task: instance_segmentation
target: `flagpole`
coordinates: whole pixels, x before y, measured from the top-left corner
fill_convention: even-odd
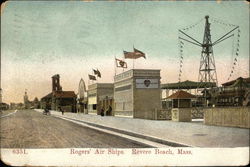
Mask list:
[[[125,61],[125,57],[124,50],[123,51],[123,61]],[[123,71],[124,73],[124,69],[123,67]]]
[[[94,77],[94,72],[92,68],[92,74]],[[92,85],[94,82],[94,80],[92,80]],[[96,76],[96,78],[97,78],[97,77]]]
[[[98,78],[97,73],[96,75],[94,71],[94,75],[96,76],[96,83],[98,83]],[[95,68],[96,70],[98,69],[96,68]]]
[[[133,70],[134,68],[134,60],[136,59],[133,59]],[[134,43],[133,45],[133,51],[134,49]]]
[[[123,61],[125,62],[125,57],[123,57]],[[123,72],[124,72],[124,68],[122,67],[123,68]]]
[[[114,55],[115,60],[114,58],[114,76],[116,76],[116,57]],[[113,77],[113,79],[114,79],[114,78]]]

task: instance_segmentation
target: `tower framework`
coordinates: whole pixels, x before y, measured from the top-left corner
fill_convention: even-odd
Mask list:
[[[203,40],[202,47],[200,63],[198,81],[201,82],[212,82],[216,83],[216,86],[218,83],[216,69],[215,61],[213,53],[213,42],[212,44],[210,29],[209,16],[205,16],[205,27]]]
[[[231,24],[225,24],[233,27],[233,29],[232,29],[213,42],[212,43],[210,26],[209,19],[209,15],[205,16],[205,29],[204,31],[203,42],[200,42],[193,37],[189,35],[185,32],[184,31],[194,27],[198,24],[196,22],[196,24],[183,29],[179,30],[180,33],[186,37],[179,36],[180,44],[180,51],[181,55],[179,79],[180,82],[181,71],[182,73],[183,55],[182,56],[184,41],[202,48],[200,62],[198,80],[201,84],[204,83],[215,83],[216,87],[218,84],[215,61],[213,51],[213,46],[214,46],[229,38],[234,37],[234,33],[237,28],[238,30],[238,40],[237,46],[239,47],[239,38],[240,36],[239,31],[240,33],[239,26],[238,26]],[[236,50],[236,56],[234,64],[235,66],[239,53],[239,49],[238,47]],[[213,84],[208,84],[211,85],[215,85]],[[199,89],[199,86],[196,88]],[[231,73],[233,72],[232,70]]]

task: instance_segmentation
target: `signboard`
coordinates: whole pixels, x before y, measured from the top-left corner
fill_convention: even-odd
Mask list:
[[[159,86],[159,80],[157,79],[136,79],[136,88],[158,88]]]
[[[97,104],[97,98],[95,97],[89,97],[88,100],[88,104]]]

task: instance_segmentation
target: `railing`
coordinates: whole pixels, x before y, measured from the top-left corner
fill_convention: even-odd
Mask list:
[[[192,119],[204,118],[204,112],[202,108],[195,107],[191,109],[191,115]]]
[[[152,113],[154,114],[153,118],[155,119],[153,120],[171,120],[172,118],[172,116],[171,109],[157,109]],[[202,108],[192,107],[194,108],[190,108],[191,110],[191,118],[194,119],[200,119],[204,118],[204,113]]]
[[[155,119],[153,120],[171,120],[171,115],[172,117],[171,112],[171,110],[163,109],[157,109],[152,113],[154,114],[153,118]]]
[[[243,106],[250,106],[250,90],[249,88],[245,94],[243,104]]]

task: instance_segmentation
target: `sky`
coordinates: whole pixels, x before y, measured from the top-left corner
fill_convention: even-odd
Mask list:
[[[97,68],[102,74],[102,78],[98,78],[98,82],[113,82],[113,76],[124,70],[115,68],[115,57],[123,59],[123,50],[132,51],[134,47],[146,53],[146,59],[142,58],[134,60],[134,68],[147,69],[161,69],[161,83],[178,82],[180,58],[180,53],[178,37],[180,36],[179,29],[195,25],[192,29],[187,29],[186,33],[202,42],[204,32],[205,16],[210,15],[212,41],[214,41],[232,29],[232,26],[220,24],[214,20],[239,26],[240,31],[239,56],[235,69],[229,80],[249,76],[249,3],[242,1],[217,2],[213,1],[134,1],[130,2],[126,1],[111,2],[105,1],[94,2],[72,1],[8,1],[1,10],[1,85],[3,92],[3,101],[8,103],[13,102],[23,102],[23,96],[26,88],[30,101],[36,97],[40,98],[51,92],[51,77],[55,74],[59,74],[63,90],[72,90],[78,93],[79,80],[83,78],[86,84],[89,85],[88,74],[93,74],[92,69]],[[236,35],[214,46],[213,48],[219,84],[227,82],[232,68],[235,56]],[[185,42],[183,50],[183,63],[181,81],[188,80],[198,81],[199,66],[201,54],[201,48]],[[128,64],[128,70],[133,67],[131,60],[126,60]]]

